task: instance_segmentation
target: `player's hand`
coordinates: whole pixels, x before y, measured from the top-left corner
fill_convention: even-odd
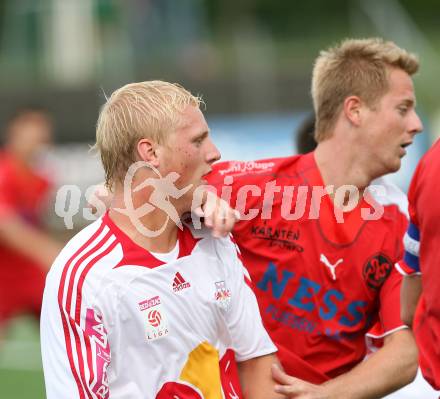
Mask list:
[[[305,399],[330,399],[331,397],[326,391],[325,386],[312,384],[303,380],[290,376],[283,372],[278,365],[274,364],[272,366],[272,376],[276,383],[274,390],[278,393],[285,396],[286,398]]]
[[[212,229],[212,235],[215,237],[225,237],[231,232],[235,224],[240,218],[239,212],[229,206],[227,202],[220,198],[215,194],[207,190],[204,194],[201,206],[193,210],[198,217],[204,217],[204,225]]]

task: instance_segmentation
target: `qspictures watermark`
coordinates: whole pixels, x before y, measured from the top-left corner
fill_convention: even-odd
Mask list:
[[[305,218],[310,219],[319,219],[323,201],[332,201],[334,205],[330,206],[337,223],[343,223],[345,214],[355,209],[361,199],[361,194],[357,186],[345,185],[335,189],[333,185],[323,186],[293,185],[278,185],[275,179],[262,186],[249,184],[237,188],[235,204],[231,202],[234,180],[232,176],[225,176],[222,183],[216,187],[211,185],[203,185],[194,187],[193,183],[179,189],[176,184],[181,176],[174,171],[163,177],[159,171],[146,162],[140,161],[133,164],[126,173],[123,186],[123,196],[124,208],[112,208],[127,216],[139,233],[147,237],[156,237],[162,233],[170,219],[182,229],[182,222],[172,200],[177,200],[192,190],[191,213],[193,226],[199,230],[202,226],[201,219],[194,210],[202,208],[206,215],[214,211],[215,207],[230,205],[238,211],[242,220],[251,220],[259,217],[263,220],[271,220],[276,208],[277,216],[287,221],[293,221]],[[55,203],[55,213],[64,220],[65,227],[71,230],[74,226],[73,219],[81,212],[84,219],[92,222],[105,212],[108,205],[103,199],[105,193],[102,185],[89,186],[84,194],[86,202],[93,205],[95,213],[90,206],[80,209],[82,194],[80,188],[74,185],[64,185],[58,190]],[[386,197],[386,187],[382,185],[372,185],[363,191],[362,196],[367,206],[362,207],[360,211],[363,220],[377,220],[381,218],[385,209],[377,199]],[[160,209],[167,216],[162,226],[156,230],[147,229],[140,220],[156,209]],[[148,187],[151,193],[144,204],[135,209],[131,195]],[[145,167],[151,169],[156,177],[149,177],[134,187],[134,176],[138,170]],[[249,207],[249,202],[259,206]]]

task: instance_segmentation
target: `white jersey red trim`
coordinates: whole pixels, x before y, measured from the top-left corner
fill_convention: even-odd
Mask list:
[[[240,361],[271,353],[276,350],[262,326],[255,297],[245,282],[245,273],[233,243],[228,239],[214,239],[203,231],[193,231],[186,227],[179,234],[179,256],[175,261],[164,263],[134,243],[106,216],[89,226],[72,239],[57,258],[47,277],[41,322],[42,352],[47,398],[163,398],[191,390],[206,398],[212,388],[220,395],[241,397],[235,360]],[[219,369],[218,379],[212,377],[212,365]],[[195,378],[196,374],[207,378]]]

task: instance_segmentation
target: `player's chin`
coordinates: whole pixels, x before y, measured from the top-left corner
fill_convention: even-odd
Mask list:
[[[401,159],[402,158],[398,157],[394,159],[388,164],[388,173],[392,173],[396,172],[400,169],[401,165]]]

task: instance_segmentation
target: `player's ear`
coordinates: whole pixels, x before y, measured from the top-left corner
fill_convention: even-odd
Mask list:
[[[159,165],[159,159],[158,154],[157,143],[147,138],[142,138],[144,139],[139,140],[137,144],[137,152],[140,159],[141,160],[146,162],[157,168]]]
[[[349,96],[344,100],[343,107],[343,111],[345,116],[349,121],[349,122],[355,126],[359,126],[361,122],[361,118],[362,100],[357,96]]]

